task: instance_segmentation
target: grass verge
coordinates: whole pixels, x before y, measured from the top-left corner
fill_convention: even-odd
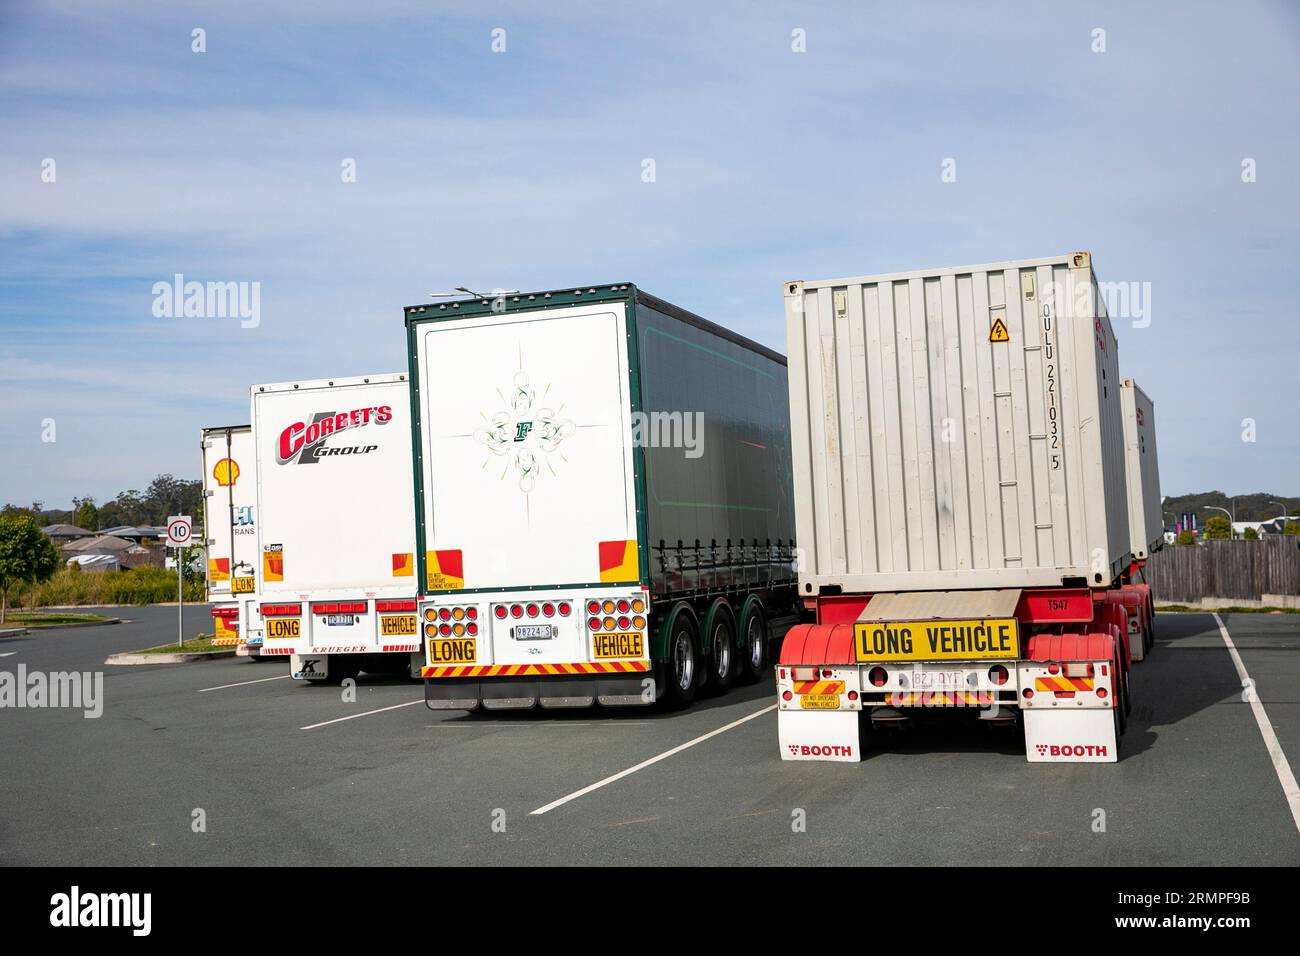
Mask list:
[[[214,635],[199,635],[186,640],[181,646],[174,642],[168,644],[132,651],[127,653],[148,655],[159,654],[194,653],[228,650],[232,649],[228,646],[220,646],[212,644]]]
[[[54,612],[50,613],[8,612],[0,627],[26,627],[30,628],[51,627],[70,624],[87,623],[110,620],[108,616],[89,613],[70,613]]]

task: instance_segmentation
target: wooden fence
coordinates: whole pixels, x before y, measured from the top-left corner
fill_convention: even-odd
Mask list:
[[[1204,598],[1260,600],[1263,595],[1300,595],[1300,537],[1279,535],[1255,540],[1221,540],[1205,541],[1198,545],[1167,545],[1149,559],[1145,569],[1145,576],[1158,603],[1194,603]]]

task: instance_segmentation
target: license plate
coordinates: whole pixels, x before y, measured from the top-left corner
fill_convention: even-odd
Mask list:
[[[968,688],[967,672],[963,670],[936,670],[924,669],[909,675],[912,687],[919,690],[959,690]]]
[[[800,705],[801,709],[838,709],[839,705],[839,696],[832,694],[815,694],[813,695],[805,695],[800,697]]]
[[[476,640],[471,638],[430,639],[428,646],[428,658],[431,665],[474,663],[477,657],[476,652]]]
[[[855,653],[857,662],[993,659],[1015,660],[1019,658],[1018,624],[1015,618],[857,623],[854,628]]]
[[[381,636],[408,636],[417,634],[417,621],[415,615],[403,615],[399,616],[381,616]]]
[[[252,593],[255,591],[255,579],[250,576],[232,577],[231,584],[231,590],[233,594]]]
[[[265,637],[273,639],[282,638],[298,638],[300,634],[300,622],[296,619],[280,620],[272,619],[265,622]]]
[[[348,614],[327,614],[325,617],[325,622],[327,626],[350,626],[354,624],[354,619],[352,615]]]
[[[513,629],[514,640],[548,640],[553,638],[554,632],[552,625],[516,625]]]
[[[644,656],[643,639],[640,633],[599,633],[593,635],[593,656],[598,659],[623,658],[640,658]]]

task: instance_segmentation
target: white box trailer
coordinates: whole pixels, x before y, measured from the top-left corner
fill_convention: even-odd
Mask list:
[[[1129,616],[1141,586],[1126,588],[1131,552],[1117,343],[1087,251],[1045,258],[841,279],[785,282],[797,536],[806,557],[799,574],[799,592],[816,623],[797,625],[785,638],[777,677],[781,750],[784,759],[860,759],[859,719],[872,725],[907,724],[939,708],[964,708],[997,725],[1024,725],[1030,761],[1114,760],[1128,704]]]
[[[259,659],[262,636],[261,620],[257,613],[256,578],[260,556],[255,502],[256,490],[254,439],[250,425],[202,428],[200,437],[203,483],[203,537],[207,555],[206,579],[207,599],[212,605],[215,645],[237,645],[239,655]]]
[[[405,373],[252,386],[252,426],[256,436],[257,506],[261,522],[260,603],[266,656],[291,656],[291,673],[297,679],[338,681],[364,672],[408,672],[420,647],[416,632],[415,528],[411,467],[410,404]]]
[[[684,707],[706,683],[724,690],[737,680],[757,680],[768,663],[769,624],[793,608],[794,563],[785,362],[778,353],[626,284],[409,307],[406,316],[417,447],[416,474],[427,702],[431,709],[491,709],[651,704],[663,696]]]

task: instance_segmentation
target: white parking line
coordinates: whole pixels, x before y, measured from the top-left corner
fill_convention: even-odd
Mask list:
[[[13,656],[18,652],[7,652],[5,653],[0,653],[0,658],[8,657]]]
[[[612,783],[705,741],[737,727],[747,722],[777,709],[778,704],[773,704],[646,760],[636,765],[619,772],[532,811],[529,815],[540,815]]]
[[[1213,616],[1219,628],[1220,633],[1243,685],[1252,688],[1248,696],[1253,713],[1287,800],[1296,827],[1300,832],[1300,787],[1283,751],[1256,691],[1226,627],[1217,612]]]
[[[420,699],[390,706],[374,710],[333,719],[302,727],[299,729],[305,731],[336,723],[406,707],[426,703],[422,696]]]
[[[283,679],[289,679],[292,675],[286,674],[272,677],[241,682],[200,689],[199,693],[249,685]]]

